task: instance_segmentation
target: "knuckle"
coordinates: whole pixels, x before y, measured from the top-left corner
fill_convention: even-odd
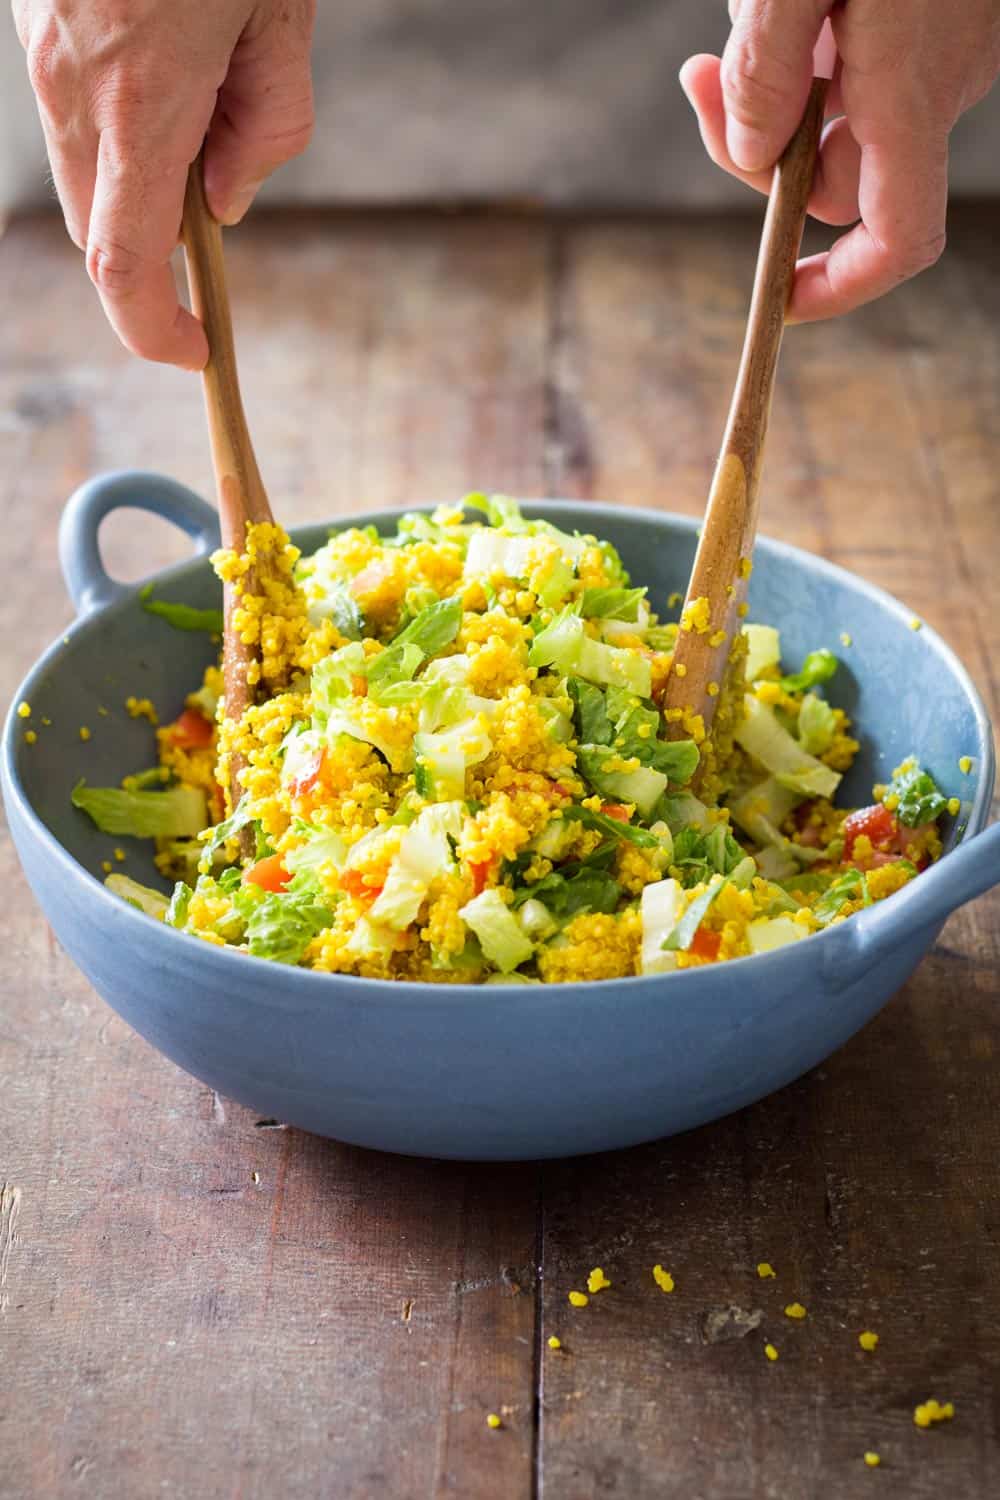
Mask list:
[[[142,264],[139,256],[125,247],[114,243],[104,244],[91,242],[87,247],[86,260],[88,275],[98,291],[118,299],[127,298],[135,289],[141,277]]]
[[[940,258],[944,250],[946,242],[946,231],[942,228],[924,237],[905,240],[889,251],[889,260],[893,271],[900,281],[906,280],[933,266]]]
[[[765,120],[777,102],[783,98],[782,78],[769,55],[753,42],[747,42],[728,53],[722,63],[721,78],[723,92],[729,111],[743,124],[758,124]]]

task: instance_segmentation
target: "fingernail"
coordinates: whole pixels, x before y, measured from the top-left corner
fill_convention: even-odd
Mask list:
[[[263,178],[244,185],[233,193],[228,206],[221,219],[222,224],[230,227],[238,224],[247,213],[263,183]]]
[[[726,142],[729,153],[735,165],[742,170],[750,172],[760,171],[772,164],[772,155],[769,141],[763,132],[738,122],[727,116],[726,125]]]

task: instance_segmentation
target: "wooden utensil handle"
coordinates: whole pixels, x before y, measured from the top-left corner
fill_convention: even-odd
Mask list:
[[[223,544],[241,551],[245,544],[245,522],[265,522],[273,519],[252,446],[242,403],[236,363],[231,314],[225,278],[221,228],[208,209],[203,182],[201,156],[189,168],[182,228],[192,309],[204,325],[210,353],[202,375],[216,478]]]
[[[812,83],[804,117],[777,165],[765,218],[741,360],[687,596],[687,604],[707,599],[708,629],[681,629],[665,697],[665,708],[700,713],[707,727],[711,723],[739,606],[744,597],[757,524],[759,480],[778,356],[821,136],[828,81],[817,77]],[[668,727],[672,735],[685,738],[689,730],[675,715]]]

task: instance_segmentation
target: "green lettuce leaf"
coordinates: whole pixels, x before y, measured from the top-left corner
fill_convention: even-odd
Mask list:
[[[416,647],[428,658],[435,656],[454,640],[461,625],[463,611],[460,598],[455,597],[436,601],[422,609],[394,639],[393,646],[411,644]]]
[[[838,658],[825,647],[807,654],[800,672],[780,678],[780,685],[787,692],[792,693],[806,690],[829,680],[837,671],[839,664]]]
[[[530,899],[538,899],[561,924],[584,912],[612,913],[616,910],[621,894],[621,887],[610,875],[601,870],[583,866],[570,876],[556,870],[528,887],[524,887],[515,892],[514,903],[516,907]]]
[[[668,952],[685,951],[690,948],[698,929],[711,906],[727,883],[727,880],[716,876],[710,886],[688,906],[680,919],[667,936],[662,945],[663,950]]]
[[[619,820],[585,807],[574,805],[563,808],[558,816],[567,822],[580,822],[583,826],[602,832],[607,838],[630,842],[640,847],[657,848],[662,846],[663,841],[651,830]]]
[[[289,891],[268,895],[255,906],[246,924],[246,938],[249,951],[252,955],[287,964],[298,964],[310,941],[333,920],[333,914],[327,906],[315,900],[310,892]]]
[[[637,621],[639,606],[648,591],[644,588],[601,587],[585,589],[580,600],[580,614],[586,618],[612,618],[628,622]]]
[[[73,805],[87,813],[102,833],[120,836],[177,838],[193,836],[205,828],[207,821],[206,799],[202,790],[180,784],[163,791],[129,791],[118,788],[88,787],[82,779],[74,788],[71,795]]]
[[[797,733],[799,741],[805,751],[814,756],[820,756],[828,750],[833,741],[836,730],[836,719],[834,711],[823,699],[808,692],[802,700],[797,725]]]
[[[140,598],[144,612],[164,618],[174,629],[191,632],[201,631],[218,634],[223,631],[223,612],[218,609],[198,609],[183,603],[175,603],[152,598],[152,587],[150,585],[141,591]]]
[[[899,767],[888,790],[899,799],[895,811],[896,818],[906,827],[916,827],[936,820],[947,808],[947,800],[942,794],[931,776],[915,761],[909,761]]]

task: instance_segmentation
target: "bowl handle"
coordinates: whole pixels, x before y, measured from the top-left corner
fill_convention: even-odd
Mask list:
[[[99,476],[83,484],[67,502],[61,518],[59,534],[60,562],[66,586],[79,616],[85,615],[125,597],[134,587],[112,579],[105,569],[100,554],[99,527],[105,517],[118,508],[132,508],[156,514],[178,526],[193,540],[197,554],[205,554],[219,545],[219,522],[214,509],[187,487],[163,475],[133,471],[122,471]]]
[[[861,912],[831,930],[839,939],[827,947],[827,976],[836,989],[856,982],[885,958],[887,940],[890,947],[942,921],[964,904],[984,894],[1000,882],[1000,822],[960,844],[901,891],[891,897],[887,906],[879,911],[879,937],[873,936],[872,910]]]

